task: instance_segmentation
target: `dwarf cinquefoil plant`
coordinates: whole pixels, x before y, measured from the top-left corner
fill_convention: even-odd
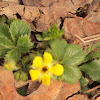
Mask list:
[[[43,81],[41,82],[46,85],[50,85],[50,77],[53,77],[53,75],[60,76],[63,74],[64,70],[63,66],[60,64],[59,63],[55,64],[55,62],[54,62],[51,54],[47,52],[44,52],[43,59],[41,58],[43,57],[37,56],[33,59],[33,63],[31,67],[34,68],[29,71],[31,78],[33,81],[39,79],[39,82]]]
[[[19,19],[15,20],[10,24],[10,28],[7,24],[0,24],[0,57],[3,57],[5,60],[6,61],[10,59],[13,59],[16,63],[20,58],[22,53],[27,53],[29,50],[30,49],[32,48],[32,45],[30,37],[30,28],[28,24],[22,20],[17,20]]]

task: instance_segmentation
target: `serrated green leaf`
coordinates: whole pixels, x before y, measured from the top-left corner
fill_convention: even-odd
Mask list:
[[[14,73],[14,76],[17,81],[20,81],[20,72],[18,71]]]
[[[4,24],[0,24],[0,57],[4,57],[7,53],[9,51],[14,48],[15,48],[15,47],[11,40],[11,36],[10,35],[8,26]]]
[[[20,58],[21,56],[20,52],[16,49],[14,49],[10,51],[6,54],[5,59],[5,60],[12,59],[17,62]]]
[[[100,58],[100,51],[96,51],[94,52],[93,52],[87,55],[85,59],[84,58],[84,62],[86,62],[92,59],[99,58]]]
[[[20,80],[25,81],[28,79],[28,76],[25,72],[21,71],[20,72]]]
[[[63,80],[68,83],[74,84],[78,82],[77,81],[81,78],[81,73],[78,67],[74,66],[70,66],[64,65],[64,69]]]
[[[18,50],[23,53],[29,52],[27,51],[30,49],[31,49],[33,44],[31,42],[31,38],[30,40],[29,36],[25,35],[26,36],[22,36],[18,39],[17,44]]]
[[[85,73],[90,76],[93,81],[97,81],[100,82],[100,59],[96,60],[95,60],[89,63],[85,64],[81,66],[80,65],[80,70],[84,72]]]
[[[16,47],[15,46],[8,38],[0,36],[0,45],[5,47],[6,48],[12,49]]]
[[[87,89],[86,87],[85,87],[88,83],[84,77],[82,76],[80,80],[81,88],[81,92],[88,90]]]
[[[10,25],[15,19],[15,17],[11,18],[13,19],[7,19],[7,23],[10,27]]]
[[[19,37],[23,35],[23,37],[26,33],[26,35],[30,35],[30,28],[28,24],[22,20],[17,20],[19,19],[15,20],[11,23],[10,28],[10,32],[13,40],[16,45],[16,41],[17,41]]]
[[[48,28],[48,32],[44,31],[42,32],[42,36],[40,35],[36,35],[36,38],[40,41],[44,41],[42,40],[46,41],[50,40],[59,39],[61,38],[64,32],[64,30],[62,29],[60,30],[57,26],[57,24],[54,24],[54,25]]]
[[[53,56],[55,60],[59,60],[58,61],[63,59],[67,45],[68,45],[67,42],[63,39],[61,40],[55,40],[50,44],[51,50],[50,49],[46,50],[46,51],[50,52]]]
[[[27,64],[27,62],[28,64],[30,60],[30,56],[28,55],[26,56],[24,56],[21,61],[22,61],[23,66]]]
[[[9,31],[9,27],[5,24],[0,24],[0,37],[5,37],[9,39],[10,41],[11,39],[11,35]]]
[[[59,30],[59,27],[58,29],[57,24],[55,24],[48,29],[50,37],[53,39],[60,39],[62,36],[64,32],[64,30],[63,29]]]
[[[92,51],[94,49],[100,45],[100,42],[96,43],[98,44],[90,45],[89,49],[88,47],[85,52],[86,52],[86,55]]]
[[[7,52],[11,50],[11,48],[7,48],[4,46],[0,45],[0,57],[4,57],[7,53]]]
[[[68,45],[67,49],[66,47],[65,55],[61,63],[69,66],[72,66],[75,65],[73,66],[81,64],[85,57],[85,53],[81,48],[79,45],[71,44],[72,45]]]

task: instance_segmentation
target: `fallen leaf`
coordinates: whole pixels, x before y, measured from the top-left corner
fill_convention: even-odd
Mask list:
[[[0,6],[0,14],[1,15],[5,14],[8,18],[12,19],[15,15],[16,18],[18,13],[21,17],[23,19],[27,21],[28,21],[34,25],[36,29],[34,30],[41,32],[44,30],[47,30],[52,24],[57,23],[59,27],[62,22],[61,19],[61,17],[64,21],[64,18],[69,17],[71,17],[67,14],[71,13],[75,13],[76,11],[79,7],[84,5],[88,3],[91,3],[91,0],[74,0],[76,1],[68,0],[47,0],[49,1],[41,0],[40,3],[47,6],[40,6],[42,5],[38,6],[28,6],[32,4],[31,2],[36,2],[36,0],[23,0],[24,4],[26,2],[31,3],[27,6],[13,3],[4,3],[0,2],[0,5],[2,4],[2,6]]]
[[[16,3],[20,3],[21,0],[1,0],[4,2],[11,2]]]
[[[26,96],[22,96],[19,94],[17,92],[15,88],[14,76],[12,72],[10,71],[6,71],[8,70],[3,69],[3,67],[0,67],[0,95],[3,99],[4,100],[33,100],[34,97],[34,100],[53,100],[51,99],[60,100],[64,100],[69,96],[70,96],[74,93],[78,92],[80,90],[80,86],[79,82],[73,85],[63,82],[59,82],[55,80],[51,80],[51,82],[50,86],[46,86],[42,84],[41,84],[37,90]]]
[[[87,96],[85,95],[77,94],[79,95],[75,95],[71,97],[68,99],[66,100],[77,100],[75,99],[80,100],[89,100]]]

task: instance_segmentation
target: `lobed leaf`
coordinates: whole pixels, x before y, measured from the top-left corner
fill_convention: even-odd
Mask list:
[[[85,73],[90,76],[93,81],[97,81],[100,82],[100,59],[96,60],[95,60],[89,63],[85,64],[81,66],[80,65],[80,70],[84,72]]]
[[[93,45],[89,45],[91,46],[85,50],[87,51],[85,51],[87,56],[87,54],[88,54],[94,49],[98,47],[99,47],[100,43],[100,42],[97,43]]]
[[[87,55],[85,59],[84,58],[84,62],[86,62],[92,59],[100,58],[100,51],[95,51]]]
[[[52,54],[55,60],[59,60],[58,61],[63,59],[67,45],[68,45],[66,41],[64,39],[60,40],[55,40],[50,44],[51,50],[49,49],[45,50]]]
[[[70,66],[64,65],[64,69],[63,80],[66,82],[73,84],[77,83],[77,82],[81,77],[81,73],[78,67],[76,66]]]
[[[20,58],[21,57],[21,53],[16,49],[13,49],[7,53],[5,57],[5,60],[12,59],[17,62]]]
[[[9,31],[9,27],[5,24],[0,24],[0,37],[5,37],[10,40],[12,39],[11,36],[10,32]]]
[[[19,51],[23,53],[29,52],[28,51],[30,48],[31,50],[33,43],[32,45],[31,40],[29,36],[25,35],[20,37],[19,38],[17,42],[17,46]]]
[[[15,48],[14,44],[12,43],[11,38],[9,31],[9,27],[8,26],[4,24],[0,24],[0,57],[4,57],[7,53],[9,51],[14,48]]]
[[[75,65],[73,66],[81,64],[85,57],[85,53],[81,48],[79,45],[70,44],[72,45],[68,45],[68,47],[67,47],[65,52],[63,53],[65,53],[64,56],[64,57],[61,63],[69,66],[71,66]]]
[[[28,24],[22,20],[17,20],[19,19],[15,20],[11,23],[10,28],[10,32],[13,40],[16,45],[16,41],[17,41],[19,37],[23,35],[24,37],[25,34],[29,35],[30,33],[30,28]]]

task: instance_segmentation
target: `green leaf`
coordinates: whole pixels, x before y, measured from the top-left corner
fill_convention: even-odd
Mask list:
[[[11,50],[12,49],[9,49],[1,45],[0,46],[0,57],[4,57],[7,53],[7,52]]]
[[[25,35],[26,36],[22,36],[18,39],[17,44],[18,50],[23,53],[29,52],[27,51],[30,49],[31,49],[33,44],[31,42],[31,38],[30,40],[29,36]]]
[[[10,25],[15,19],[15,17],[11,18],[13,19],[7,19],[7,23],[10,27]]]
[[[12,49],[16,47],[14,45],[8,38],[0,36],[0,45],[5,47],[6,48]]]
[[[19,37],[23,35],[23,37],[26,33],[26,35],[30,35],[30,28],[28,24],[22,20],[17,20],[19,19],[15,20],[11,23],[10,28],[10,32],[13,40],[16,45],[16,43]]]
[[[62,36],[64,32],[64,30],[63,29],[59,30],[59,27],[58,29],[57,24],[55,24],[48,29],[50,37],[53,39],[60,39]]]
[[[15,48],[15,47],[11,40],[11,36],[10,35],[8,26],[4,24],[0,24],[0,57],[4,57],[5,55],[6,53],[7,55],[7,52],[14,48]]]
[[[6,54],[5,59],[5,60],[12,59],[17,62],[20,58],[21,56],[20,52],[16,49],[14,49],[10,51]]]
[[[5,15],[1,15],[3,16],[0,16],[0,23],[5,23],[7,19]]]
[[[68,83],[74,84],[78,82],[77,81],[81,78],[81,73],[78,67],[74,66],[70,66],[64,65],[64,69],[63,80]]]
[[[21,61],[23,66],[24,66],[30,62],[30,57],[31,56],[27,55],[23,57]]]
[[[88,90],[87,89],[86,87],[85,87],[88,83],[84,77],[82,76],[80,80],[81,88],[81,92]]]
[[[45,41],[57,39],[61,39],[62,35],[63,35],[64,31],[63,29],[59,30],[59,27],[58,29],[57,24],[54,24],[54,25],[48,28],[48,32],[44,31],[43,30],[42,35],[37,34],[36,36],[37,40],[41,41]]]
[[[20,80],[25,81],[28,79],[28,75],[23,71],[20,71],[21,75],[20,73]]]
[[[9,31],[9,27],[5,24],[0,24],[0,37],[5,37],[11,40],[11,35]]]
[[[21,81],[26,81],[28,78],[27,74],[23,71],[21,70],[20,70],[14,73],[14,75],[16,80],[18,81],[23,80]]]
[[[14,76],[17,81],[20,81],[20,72],[18,71],[14,73]]]
[[[45,37],[44,40],[47,41],[51,39],[50,37]]]
[[[39,34],[37,34],[35,35],[37,40],[39,41],[43,41],[43,37]]]
[[[55,40],[50,44],[51,50],[49,49],[45,50],[52,54],[56,61],[57,60],[62,60],[64,56],[66,48],[68,44],[67,43],[64,39],[60,40]]]
[[[96,60],[95,60],[89,63],[85,64],[81,66],[80,65],[80,70],[84,72],[85,73],[90,76],[93,81],[97,81],[100,82],[100,59]]]
[[[86,49],[86,55],[92,51],[94,49],[100,45],[100,42],[96,43],[98,44],[90,45],[90,47]]]
[[[81,48],[79,45],[76,45],[72,44],[67,47],[65,53],[64,51],[65,55],[62,62],[60,63],[70,66],[77,65],[81,64],[85,57],[85,53]]]
[[[86,62],[92,59],[99,58],[100,58],[100,51],[96,51],[94,52],[93,52],[87,55],[85,59],[84,58],[84,62]]]

